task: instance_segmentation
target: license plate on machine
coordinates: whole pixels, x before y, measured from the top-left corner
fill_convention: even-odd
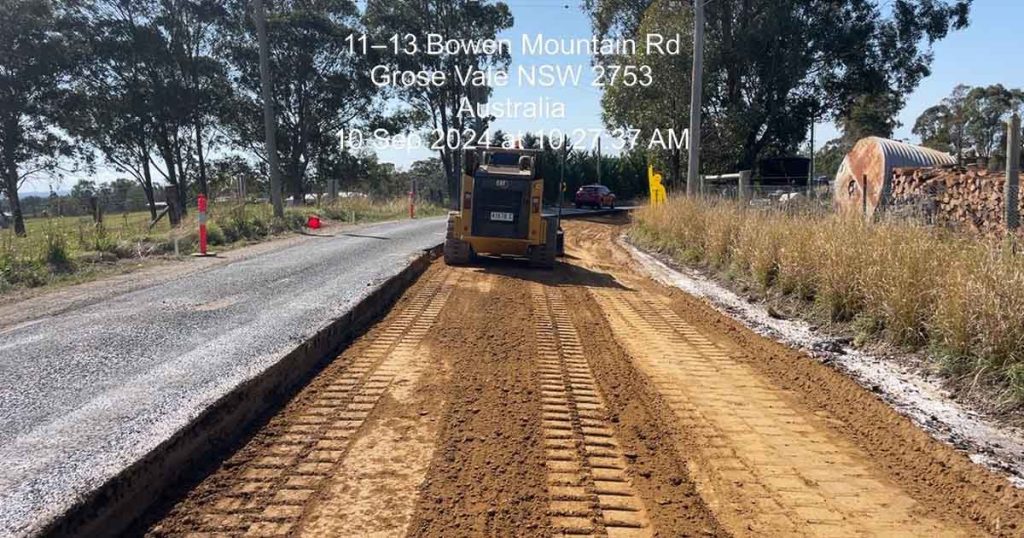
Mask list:
[[[494,221],[507,222],[513,222],[514,218],[513,213],[509,212],[490,212],[490,220]]]

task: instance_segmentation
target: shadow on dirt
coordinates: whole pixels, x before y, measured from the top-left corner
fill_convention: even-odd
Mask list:
[[[506,258],[481,256],[472,265],[477,271],[486,273],[495,274],[551,286],[583,286],[603,288],[609,288],[632,291],[622,284],[610,274],[591,270],[559,259],[553,270],[531,268],[525,260],[517,258]],[[565,259],[573,259],[570,255]]]
[[[610,225],[621,225],[628,224],[631,220],[631,214],[627,211],[616,212],[616,213],[601,215],[592,215],[588,216],[584,215],[573,216],[571,221],[587,222]]]
[[[352,233],[342,233],[338,235],[349,237],[374,239],[379,240],[390,241],[392,238],[379,236],[362,234]]]

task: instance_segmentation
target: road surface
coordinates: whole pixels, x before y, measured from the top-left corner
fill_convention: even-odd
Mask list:
[[[191,274],[58,313],[0,329],[0,475],[0,536],[29,534],[165,440],[228,391],[265,370],[331,320],[339,318],[378,284],[405,268],[410,258],[443,241],[444,220],[436,218],[369,226],[303,242],[290,247]]]
[[[693,297],[647,280],[616,242],[620,226],[591,220],[566,222],[567,256],[554,271],[531,270],[516,261],[484,260],[477,266],[452,268],[437,261],[382,321],[335,360],[243,446],[165,513],[154,515],[147,531],[151,536],[564,536],[1019,536],[1024,528],[1023,494],[1006,481],[931,438],[841,373],[751,332]]]

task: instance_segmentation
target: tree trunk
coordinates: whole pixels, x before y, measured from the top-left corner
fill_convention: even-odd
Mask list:
[[[26,237],[26,230],[18,192],[18,179],[17,166],[13,159],[13,155],[7,155],[5,158],[6,162],[5,189],[11,208],[15,234],[20,237]]]
[[[304,192],[300,159],[302,157],[296,152],[290,157],[288,167],[289,182],[291,187],[291,192],[293,201],[293,205],[302,205],[304,202]]]
[[[441,150],[440,153],[442,164],[446,175],[447,189],[449,193],[449,201],[450,209],[457,210],[460,208],[460,202],[461,190],[459,182],[459,176],[454,170],[451,151]]]
[[[438,113],[440,116],[440,124],[441,136],[444,138],[439,145],[439,151],[441,160],[445,171],[449,195],[449,201],[450,209],[455,210],[460,209],[461,202],[460,161],[457,157],[458,152],[448,148],[447,135],[450,126],[446,107],[443,101],[438,108]]]
[[[184,160],[181,154],[181,142],[176,133],[174,140],[174,147],[173,162],[178,168],[178,195],[181,212],[184,217],[188,212],[188,201],[187,176],[184,167]]]
[[[151,216],[151,221],[156,220],[157,216],[157,212],[155,204],[155,197],[148,157],[148,154],[144,153],[142,158],[144,181],[142,185]]]
[[[179,181],[177,168],[175,162],[173,151],[169,145],[169,141],[164,137],[158,144],[166,168],[167,180],[170,186],[174,187],[175,199],[174,201],[180,209],[182,214],[184,214],[184,206],[182,193],[183,187]],[[169,205],[173,204],[171,200],[166,200]]]
[[[682,172],[681,166],[682,160],[680,149],[673,149],[671,152],[670,164],[671,162],[670,179],[669,189],[679,189],[682,184],[682,180],[681,176]]]

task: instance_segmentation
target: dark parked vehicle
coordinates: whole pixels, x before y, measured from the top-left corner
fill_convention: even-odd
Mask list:
[[[609,188],[603,185],[586,185],[579,188],[575,195],[575,204],[576,208],[581,208],[585,206],[589,206],[599,209],[603,207],[614,208],[616,199],[615,194],[611,192]]]

